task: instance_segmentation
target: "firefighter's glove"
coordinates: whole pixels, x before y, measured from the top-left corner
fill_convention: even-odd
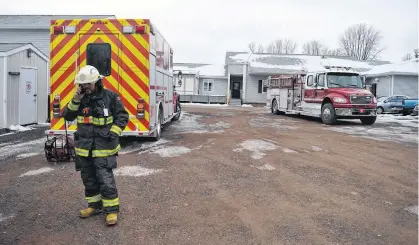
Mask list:
[[[78,86],[75,92],[73,97],[74,101],[79,102],[81,101],[84,96],[84,93],[82,93],[82,89],[81,86]]]

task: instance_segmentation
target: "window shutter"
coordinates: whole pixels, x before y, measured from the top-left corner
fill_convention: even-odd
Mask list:
[[[262,93],[262,87],[263,83],[262,85],[262,80],[257,81],[259,82],[258,85],[258,93]]]

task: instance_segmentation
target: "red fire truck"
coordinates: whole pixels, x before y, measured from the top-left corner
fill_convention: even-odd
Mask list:
[[[364,82],[360,75],[349,67],[326,66],[321,71],[303,72],[298,74],[288,75],[271,76],[265,81],[268,88],[267,93],[267,105],[274,114],[294,114],[303,115],[321,118],[324,123],[330,125],[335,124],[338,119],[360,119],[363,124],[370,125],[374,124],[376,120],[376,111],[377,103],[376,99],[370,91],[364,89]]]

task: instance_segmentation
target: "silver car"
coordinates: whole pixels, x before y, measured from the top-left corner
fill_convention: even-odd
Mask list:
[[[401,95],[395,95],[391,96],[381,97],[377,99],[377,114],[388,113],[400,113],[403,109],[402,99],[407,99],[411,98],[409,96]]]

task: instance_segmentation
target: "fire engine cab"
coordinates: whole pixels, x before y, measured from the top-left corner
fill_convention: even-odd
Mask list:
[[[370,125],[374,124],[376,120],[376,99],[370,91],[364,89],[364,82],[360,75],[349,67],[325,66],[321,71],[303,72],[293,75],[288,75],[270,76],[265,82],[267,88],[267,105],[274,114],[295,114],[321,118],[324,123],[330,125],[335,124],[338,119],[360,119],[363,124]]]

